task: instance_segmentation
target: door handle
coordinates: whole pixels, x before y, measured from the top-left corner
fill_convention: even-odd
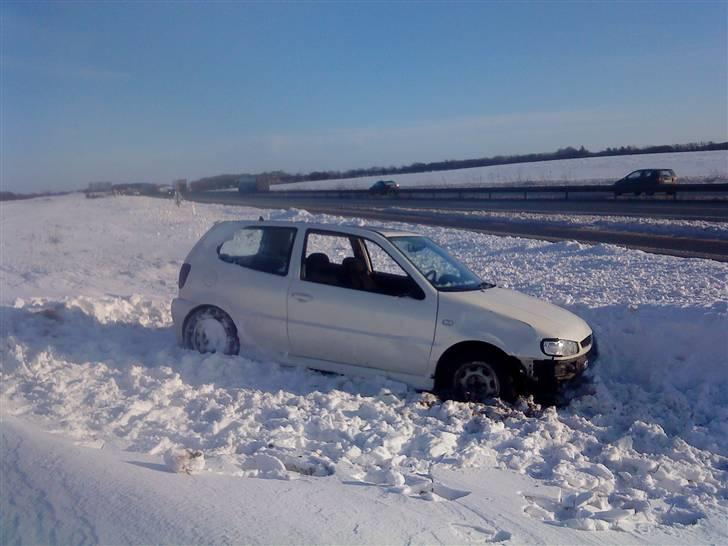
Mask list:
[[[307,302],[312,300],[314,298],[310,294],[298,292],[293,292],[290,296],[300,302]]]

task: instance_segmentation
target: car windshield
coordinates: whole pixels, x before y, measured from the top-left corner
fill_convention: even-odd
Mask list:
[[[489,283],[485,283],[473,273],[430,239],[419,236],[396,236],[388,238],[427,279],[439,291],[460,291],[475,290],[495,286]]]

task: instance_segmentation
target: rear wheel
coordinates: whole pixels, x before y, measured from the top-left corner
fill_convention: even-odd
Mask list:
[[[230,317],[221,309],[214,307],[205,307],[194,312],[187,319],[184,329],[184,339],[185,347],[203,353],[219,353],[231,355],[238,354],[239,350],[239,341],[235,325]]]
[[[500,398],[506,401],[514,401],[517,395],[513,377],[501,362],[493,360],[469,360],[455,367],[452,377],[451,389],[454,396],[457,400],[483,403],[494,398]]]

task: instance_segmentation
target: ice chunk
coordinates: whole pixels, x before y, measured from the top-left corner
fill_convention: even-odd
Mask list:
[[[205,469],[205,459],[202,451],[179,448],[173,448],[164,453],[164,462],[171,471],[177,473],[185,473],[189,474],[198,473]]]
[[[256,453],[245,460],[242,466],[244,470],[250,471],[253,476],[261,478],[289,480],[289,477],[284,464],[280,459],[271,455],[264,453]]]

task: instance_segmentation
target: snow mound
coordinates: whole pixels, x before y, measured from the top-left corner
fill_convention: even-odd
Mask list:
[[[633,522],[672,524],[699,520],[705,508],[727,497],[728,443],[726,439],[728,376],[718,348],[712,352],[699,340],[721,335],[727,323],[723,308],[685,314],[685,322],[663,318],[664,310],[608,310],[601,322],[603,356],[567,408],[542,408],[526,399],[517,406],[483,406],[442,401],[383,379],[363,381],[222,355],[201,355],[176,348],[169,328],[141,326],[163,313],[148,303],[139,306],[134,322],[108,321],[109,316],[125,316],[126,299],[89,302],[78,298],[66,302],[41,303],[1,310],[0,318],[9,327],[3,341],[2,394],[4,407],[14,414],[36,414],[52,427],[88,444],[111,442],[135,451],[164,452],[169,444],[192,446],[166,463],[177,472],[199,472],[194,454],[204,451],[209,471],[270,479],[337,474],[343,479],[380,486],[391,492],[443,501],[462,495],[437,488],[428,477],[432,466],[509,468],[561,487],[565,500],[557,504],[532,502],[544,520],[592,530]],[[641,354],[638,368],[633,338],[640,323],[661,329],[669,341],[640,340],[654,355]],[[697,329],[704,337],[690,338]]]

